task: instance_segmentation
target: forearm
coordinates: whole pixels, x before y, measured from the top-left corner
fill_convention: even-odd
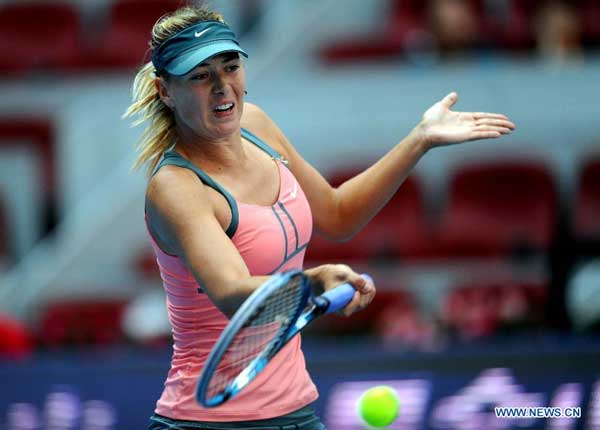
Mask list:
[[[335,239],[346,240],[350,238],[372,219],[391,198],[407,177],[415,165],[427,151],[427,145],[417,126],[413,131],[378,161],[363,172],[347,181],[336,189],[337,218],[336,223],[338,230],[335,235]]]
[[[256,276],[248,277],[231,282],[225,287],[216,292],[209,292],[209,295],[218,309],[222,312],[230,319],[247,298],[257,289],[272,277],[268,276]],[[318,295],[322,294],[325,289],[325,285],[328,273],[341,270],[333,265],[322,265],[308,269],[303,272],[310,278],[313,294]]]
[[[230,282],[218,292],[208,292],[216,307],[229,318],[233,316],[237,310],[250,295],[258,288],[270,278],[270,276],[254,276]]]

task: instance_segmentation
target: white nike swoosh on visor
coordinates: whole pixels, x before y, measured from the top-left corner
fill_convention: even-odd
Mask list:
[[[210,28],[208,28],[204,30],[199,32],[195,32],[194,34],[196,38],[200,37],[201,36],[208,31],[212,29]]]

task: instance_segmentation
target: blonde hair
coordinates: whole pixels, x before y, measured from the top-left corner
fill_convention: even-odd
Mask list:
[[[156,74],[151,60],[140,68],[135,77],[132,89],[132,103],[121,117],[125,118],[136,117],[133,123],[133,127],[148,122],[137,145],[138,156],[133,166],[134,170],[148,163],[148,175],[153,172],[165,151],[177,141],[174,115],[171,109],[162,102],[155,84]],[[157,21],[152,30],[152,37],[150,43],[150,49],[155,49],[166,39],[192,25],[202,21],[213,20],[224,22],[223,16],[210,10],[204,5],[198,4],[184,7],[162,17]],[[168,74],[162,77],[168,80]]]

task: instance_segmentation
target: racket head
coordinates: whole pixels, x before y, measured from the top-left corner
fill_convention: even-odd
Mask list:
[[[253,380],[264,368],[269,361],[283,346],[288,338],[288,334],[298,318],[307,305],[310,294],[310,281],[301,271],[297,270],[275,275],[251,294],[238,309],[213,347],[205,363],[196,387],[196,400],[205,407],[215,407],[233,397]]]

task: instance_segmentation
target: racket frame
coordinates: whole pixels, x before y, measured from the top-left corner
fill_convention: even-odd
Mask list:
[[[256,374],[264,368],[272,355],[276,354],[282,346],[288,342],[299,330],[296,330],[297,320],[305,308],[311,293],[310,279],[299,270],[294,270],[275,275],[253,292],[244,302],[232,317],[229,323],[213,347],[205,363],[196,387],[196,400],[205,407],[212,407],[217,406],[234,396],[253,380]],[[213,373],[217,368],[223,356],[239,331],[272,294],[296,276],[300,276],[301,299],[286,331],[272,340],[255,359],[248,364],[225,388],[222,392],[210,398],[206,398],[206,391],[210,383]],[[266,358],[264,352],[276,350]],[[273,342],[279,342],[277,346],[273,347]]]
[[[301,270],[293,270],[274,275],[251,294],[238,309],[213,347],[207,359],[196,387],[196,400],[205,407],[215,407],[225,402],[237,394],[253,380],[257,374],[261,372],[271,359],[275,355],[297,334],[315,319],[325,314],[332,313],[346,306],[352,299],[356,291],[353,286],[348,283],[339,286],[319,295],[313,295],[310,279]],[[273,338],[257,356],[226,386],[222,392],[209,399],[206,398],[206,392],[213,374],[231,343],[239,331],[254,314],[277,289],[284,287],[292,278],[297,276],[301,278],[299,285],[301,298],[294,314],[290,316],[290,322],[286,331]],[[367,281],[373,282],[367,274],[362,274]],[[310,308],[306,310],[308,304]]]

